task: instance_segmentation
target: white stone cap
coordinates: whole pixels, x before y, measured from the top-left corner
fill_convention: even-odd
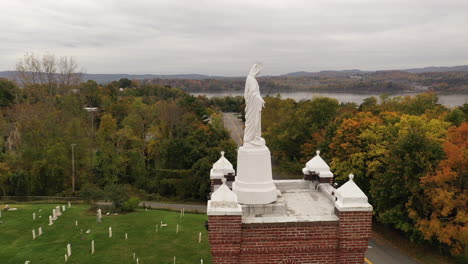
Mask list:
[[[235,174],[235,171],[232,164],[224,157],[225,152],[221,150],[221,156],[219,160],[214,163],[212,168],[210,171],[210,179],[221,179],[226,175],[230,173]]]
[[[357,186],[353,180],[354,176],[353,174],[349,174],[349,181],[344,184],[336,190],[335,194],[338,200],[335,203],[335,207],[340,211],[371,211],[373,210],[372,206],[368,203],[368,199],[361,189]]]
[[[226,178],[222,178],[222,184],[211,196],[211,200],[208,201],[207,211],[207,215],[242,215],[242,209],[238,201],[237,195],[226,185]]]
[[[308,174],[312,172],[314,172],[318,174],[321,178],[332,178],[333,174],[330,170],[330,168],[326,162],[319,156],[320,152],[318,149],[316,152],[316,156],[314,157],[306,163],[306,165],[302,170],[304,174]]]

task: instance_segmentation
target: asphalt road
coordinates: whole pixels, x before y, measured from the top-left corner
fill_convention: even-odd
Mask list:
[[[228,113],[222,113],[224,126],[230,133],[231,138],[236,142],[238,146],[242,146],[243,130],[244,126],[242,122],[238,117],[237,119],[237,113],[234,113],[230,112]]]
[[[366,257],[365,262],[368,264],[417,264],[419,263],[405,255],[396,248],[392,247],[390,243],[382,239],[375,239],[373,238],[369,240],[369,247],[366,253]],[[225,128],[229,131],[232,139],[236,142],[238,146],[242,146],[242,142],[243,132],[244,126],[241,120],[237,118],[237,113],[223,113],[223,120]],[[275,180],[279,178],[276,174]]]

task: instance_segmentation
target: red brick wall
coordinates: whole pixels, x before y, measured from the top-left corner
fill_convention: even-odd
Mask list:
[[[339,219],[339,263],[354,264],[360,264],[364,263],[364,256],[367,249],[369,239],[371,235],[372,216],[372,212],[337,212]]]
[[[214,264],[221,263],[263,264],[298,263],[345,263],[349,264],[364,263],[364,257],[371,231],[372,212],[337,212],[340,221],[330,222],[308,222],[286,223],[254,224],[241,224],[241,216],[209,216],[209,237]]]
[[[300,222],[296,223],[255,224],[243,224],[241,248],[239,263],[320,263],[336,263],[336,254],[338,247],[338,222]]]
[[[213,263],[228,263],[237,264],[240,250],[241,234],[241,216],[208,216],[208,235],[211,248],[212,259]]]

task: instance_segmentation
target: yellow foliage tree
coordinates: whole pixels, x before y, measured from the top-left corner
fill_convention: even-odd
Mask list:
[[[468,191],[467,187],[468,175],[468,123],[464,123],[459,127],[452,127],[448,132],[447,140],[444,144],[444,150],[446,154],[446,159],[441,161],[435,171],[421,178],[421,183],[433,212],[426,218],[422,218],[417,221],[417,226],[427,240],[434,238],[449,247],[452,254],[456,255],[463,253],[463,248],[468,242],[468,227],[467,229],[468,217],[467,205]]]

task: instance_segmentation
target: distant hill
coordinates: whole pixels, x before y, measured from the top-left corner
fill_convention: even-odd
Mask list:
[[[107,83],[118,80],[122,78],[135,79],[182,79],[193,80],[214,79],[219,79],[224,77],[204,75],[198,74],[184,74],[166,75],[144,74],[84,74],[83,80],[93,80],[99,83]],[[0,71],[0,78],[12,78],[16,72],[13,71]]]
[[[324,76],[335,77],[351,75],[368,73],[375,72],[384,72],[382,71],[364,71],[357,69],[353,69],[351,70],[343,70],[339,71],[331,70],[315,72],[311,72],[303,71],[293,72],[281,75],[279,76],[294,77],[320,77]],[[386,71],[398,71],[414,73],[433,72],[449,72],[458,71],[456,72],[468,71],[468,65],[460,65],[462,66],[440,67],[435,67],[435,66],[420,68],[401,69],[391,70],[383,70]]]
[[[169,75],[147,74],[91,74],[85,73],[83,79],[86,80],[93,80],[99,83],[107,83],[118,80],[122,78],[135,79],[174,79],[193,80],[216,79],[232,79],[233,77],[214,76],[199,74],[179,74]],[[329,77],[346,77],[346,76],[363,74],[377,72],[385,72],[383,71],[364,71],[357,69],[353,69],[349,70],[328,70],[316,72],[311,72],[303,71],[293,72],[277,76],[263,76],[266,77],[322,77],[326,76]],[[394,70],[384,70],[387,71],[399,71],[412,73],[435,72],[446,72],[457,71],[459,72],[468,71],[468,65],[460,65],[462,66],[442,67],[433,67],[435,66],[421,68],[417,68]],[[0,78],[10,78],[14,76],[15,71],[0,71]]]
[[[365,71],[362,71],[358,69],[354,69],[350,70],[345,70],[337,71],[331,70],[316,72],[310,72],[302,71],[289,73],[281,75],[279,76],[294,77],[311,77],[332,76],[344,76],[365,73]]]
[[[443,72],[462,71],[468,71],[468,65],[460,65],[462,66],[443,67],[433,67],[435,66],[421,68],[403,69],[402,71],[410,72],[413,73],[432,72]]]

